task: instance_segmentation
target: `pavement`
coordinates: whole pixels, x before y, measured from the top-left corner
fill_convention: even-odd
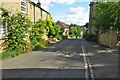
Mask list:
[[[22,54],[14,58],[9,59],[2,61],[2,77],[5,78],[85,78],[85,70],[86,72],[85,66],[82,48],[82,45],[86,46],[85,47],[85,52],[87,55],[86,57],[88,58],[92,67],[95,77],[96,78],[118,78],[118,50],[115,48],[113,49],[99,45],[95,43],[89,42],[87,42],[83,39],[67,39],[56,43],[52,43],[46,47],[37,51],[33,51],[25,54]]]

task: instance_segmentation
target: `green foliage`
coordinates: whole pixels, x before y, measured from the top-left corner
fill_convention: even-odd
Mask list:
[[[91,34],[86,32],[83,36],[85,39],[85,40],[90,41],[95,41],[96,43],[96,39],[95,35]]]
[[[29,19],[20,13],[14,14],[10,14],[10,12],[5,9],[1,8],[2,14],[2,20],[1,20],[3,24],[3,26],[6,26],[7,28],[7,32],[6,36],[4,36],[5,41],[4,44],[4,48],[5,46],[4,51],[5,52],[1,53],[1,57],[4,59],[11,57],[13,57],[20,54],[28,51],[32,49],[32,45],[30,41],[29,37],[31,33],[31,29],[33,24]]]
[[[22,51],[23,49],[23,53],[24,52],[30,49],[30,40],[29,42],[30,29],[32,25],[32,22],[27,18],[22,15],[23,14],[18,13],[18,14],[10,16],[9,15],[9,19],[10,20],[6,21],[8,28],[8,32],[6,36],[5,45],[6,45],[6,49],[13,50],[17,48],[21,49]]]
[[[55,25],[55,32],[56,30],[55,38],[59,39],[60,40],[64,39],[62,37],[62,27],[60,26]]]
[[[92,23],[93,21],[92,26],[93,24],[96,28],[98,30],[102,33],[104,33],[108,31],[106,30],[112,29],[116,29],[120,28],[120,2],[99,2],[96,6],[95,13],[92,18]]]
[[[82,29],[80,26],[73,24],[71,24],[69,30],[71,31],[69,33],[70,37],[77,37],[75,38],[80,37],[81,37],[81,33]]]
[[[61,27],[56,25],[51,19],[52,18],[47,17],[46,21],[47,25],[46,23],[47,27],[46,26],[48,35],[49,39],[51,35],[53,37],[54,37],[60,40],[62,39],[61,31],[62,33]]]
[[[15,49],[13,50],[7,50],[1,53],[0,54],[0,60],[3,60],[9,58],[14,57],[22,53],[22,50],[20,49]]]
[[[46,22],[41,20],[40,18],[40,20],[36,22],[34,26],[32,28],[32,32],[30,38],[31,41],[34,46],[33,47],[34,50],[36,47],[41,47],[41,45],[39,44],[40,42],[41,41],[43,40],[42,37],[43,34],[45,34],[46,29],[45,31],[46,23]]]
[[[0,8],[0,12],[1,10],[2,12],[1,16],[5,18],[5,17],[9,17],[10,16],[10,12],[7,10],[3,8]]]
[[[33,26],[33,22],[31,22],[29,18],[28,18],[24,15],[20,13],[15,14],[11,14],[10,12],[5,9],[1,8],[0,10],[2,11],[2,20],[1,20],[3,25],[6,26],[7,26],[7,32],[6,36],[4,36],[5,41],[4,43],[5,49],[4,49],[5,51],[1,54],[0,55],[1,58],[5,59],[11,57],[13,57],[19,54],[29,51],[33,49],[34,50],[36,50],[40,48],[45,46],[49,41],[50,40],[46,40],[42,37],[46,35],[50,38],[50,36],[51,36],[55,37],[61,40],[62,39],[60,34],[61,32],[61,28],[56,26],[56,24],[50,19],[52,18],[47,17],[46,21],[40,20],[42,19],[38,20]]]
[[[55,23],[50,19],[52,18],[47,17],[46,21],[48,30],[48,36],[50,39],[50,36],[55,36],[56,33],[55,28]]]

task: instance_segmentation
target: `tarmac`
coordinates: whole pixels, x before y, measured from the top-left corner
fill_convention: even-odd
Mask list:
[[[118,59],[118,49],[117,47],[111,48],[101,45],[98,44],[93,42],[89,42],[85,41],[85,45],[87,56],[88,60],[89,58],[90,63],[92,66],[93,71],[95,76],[95,78],[111,78],[115,79],[113,78],[117,78],[119,77],[118,74],[118,62],[119,64]]]
[[[9,59],[2,61],[2,77],[5,78],[85,78],[85,65],[83,57],[83,52],[81,48],[83,48],[80,46],[84,45],[85,47],[85,53],[87,54],[86,56],[89,60],[90,64],[92,67],[95,78],[118,78],[118,49],[116,48],[111,48],[99,45],[99,44],[92,42],[88,42],[83,39],[68,39],[55,43],[53,43],[44,48],[37,51],[33,51],[25,54],[22,54],[14,58]]]

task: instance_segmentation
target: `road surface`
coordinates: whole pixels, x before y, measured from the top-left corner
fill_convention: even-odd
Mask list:
[[[2,77],[5,78],[86,78],[86,70],[84,58],[84,53],[85,53],[90,65],[92,65],[91,69],[92,69],[96,78],[117,78],[118,76],[118,61],[117,63],[118,59],[117,50],[115,49],[111,49],[101,46],[98,45],[94,43],[90,43],[85,41],[82,39],[67,39],[57,43],[53,43],[44,48],[37,51],[33,51],[25,54],[22,54],[14,58],[8,59],[3,61],[2,64]],[[82,46],[84,48],[84,52],[82,48]]]

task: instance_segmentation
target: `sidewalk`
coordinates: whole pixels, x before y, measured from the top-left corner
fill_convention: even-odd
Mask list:
[[[87,56],[89,60],[91,65],[92,65],[93,71],[95,75],[95,78],[118,78],[118,49],[116,48],[113,49],[99,45],[95,43],[90,42],[86,42],[85,40],[85,46],[87,54]]]

